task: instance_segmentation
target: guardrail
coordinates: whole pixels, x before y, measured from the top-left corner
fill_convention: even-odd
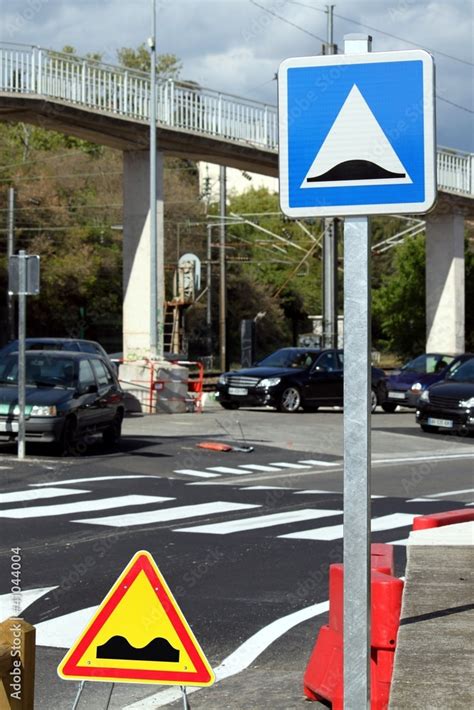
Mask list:
[[[108,113],[128,117],[132,120],[148,121],[150,114],[150,79],[146,73],[37,47],[2,42],[0,46],[0,92],[41,96]],[[162,125],[217,137],[276,152],[278,148],[278,115],[276,107],[201,87],[191,82],[168,80],[157,85],[157,121]],[[438,183],[440,188],[457,194],[474,195],[473,155],[446,148],[439,148],[437,153]]]

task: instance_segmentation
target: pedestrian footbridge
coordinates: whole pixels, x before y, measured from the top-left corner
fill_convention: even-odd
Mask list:
[[[150,80],[148,74],[42,48],[0,42],[0,120],[30,123],[122,150],[124,155],[124,352],[149,349],[150,325],[149,309],[142,296],[149,291],[149,252],[147,247],[149,199],[148,166],[150,99]],[[276,107],[224,93],[205,89],[194,83],[169,80],[157,85],[158,191],[157,199],[158,231],[162,233],[162,155],[167,154],[211,162],[278,177],[278,131]],[[463,258],[464,216],[474,216],[473,154],[437,147],[437,166],[439,198],[436,209],[427,219],[427,347],[434,350],[457,351],[464,349],[464,271]]]

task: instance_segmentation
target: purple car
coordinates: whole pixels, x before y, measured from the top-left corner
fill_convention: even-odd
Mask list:
[[[471,352],[457,356],[439,353],[428,353],[419,356],[405,364],[397,374],[392,375],[387,378],[387,394],[386,399],[381,406],[385,412],[394,412],[399,405],[416,408],[421,394],[431,384],[441,381],[451,374],[464,362],[474,356]]]

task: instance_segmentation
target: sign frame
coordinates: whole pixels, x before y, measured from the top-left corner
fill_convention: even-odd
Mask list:
[[[278,75],[280,205],[283,213],[292,218],[353,216],[383,214],[416,214],[428,212],[435,204],[437,191],[436,172],[435,115],[435,69],[432,55],[424,50],[415,49],[385,52],[297,57],[284,60],[280,65]],[[288,70],[302,68],[300,69],[322,68],[326,69],[326,81],[320,88],[320,96],[326,96],[346,68],[361,65],[389,64],[395,62],[414,62],[421,61],[423,70],[422,82],[423,88],[423,138],[423,181],[416,184],[424,190],[424,199],[414,202],[409,201],[350,204],[343,203],[319,205],[315,202],[304,206],[291,205],[290,190],[294,184],[291,173],[293,156],[289,138],[290,124],[304,112],[317,105],[318,91],[309,85],[305,101],[301,101],[299,106],[290,106],[288,99]],[[315,197],[318,190],[333,191],[341,188],[332,186],[312,188],[309,192]],[[315,155],[324,142],[325,137],[317,148]],[[364,189],[371,188],[369,181]]]

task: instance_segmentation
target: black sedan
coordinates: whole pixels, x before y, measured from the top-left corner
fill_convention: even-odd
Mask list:
[[[62,453],[80,453],[91,436],[101,433],[106,444],[114,445],[119,443],[124,412],[123,394],[112,367],[107,359],[93,354],[43,350],[26,352],[26,381],[25,434],[27,441],[54,443]],[[14,441],[18,433],[18,353],[9,353],[0,358],[0,440]]]
[[[315,412],[321,406],[341,406],[343,402],[343,351],[330,349],[322,350],[303,348],[283,348],[273,353],[259,362],[252,368],[228,372],[221,375],[217,387],[217,399],[224,409],[236,409],[240,407],[271,406],[282,412],[293,413],[301,407],[305,412]],[[384,371],[372,367],[372,411],[385,400],[386,392]]]
[[[416,419],[424,432],[436,432],[441,430],[465,433],[474,431],[474,357],[459,366],[446,380],[432,385],[421,394],[416,413]]]

